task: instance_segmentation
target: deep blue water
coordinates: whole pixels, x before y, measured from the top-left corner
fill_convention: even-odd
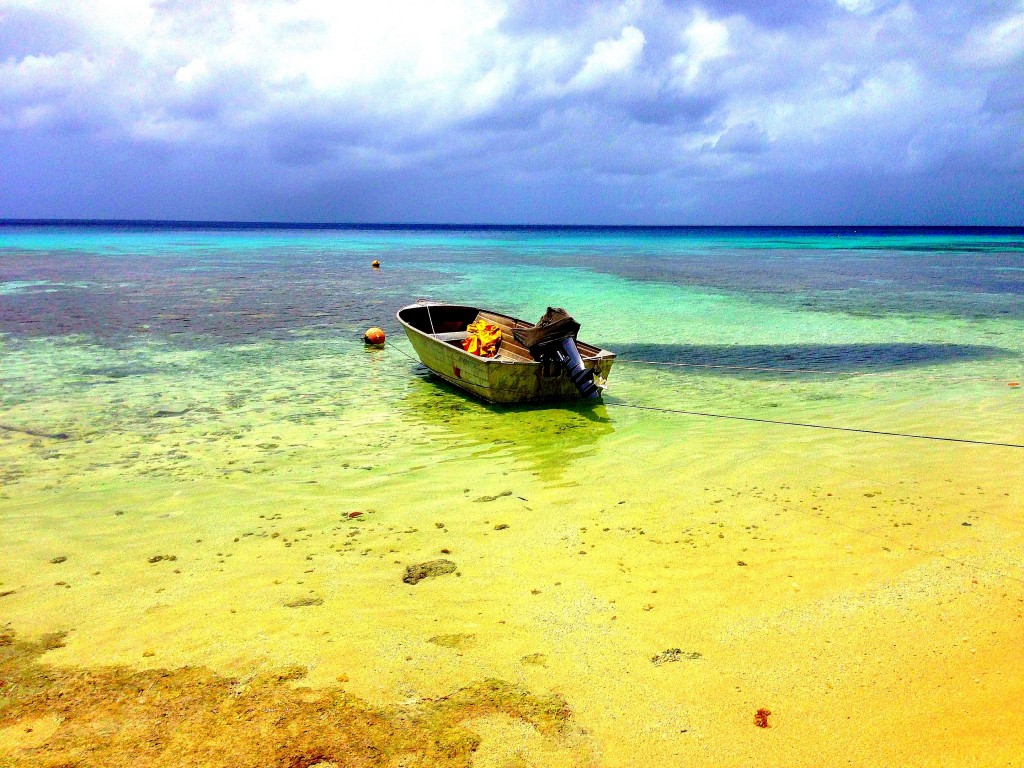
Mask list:
[[[895,315],[977,318],[1024,317],[1024,227],[600,227],[86,221],[72,222],[0,222],[0,293],[9,307],[0,313],[0,331],[19,333],[26,313],[46,313],[47,302],[65,300],[71,314],[102,318],[116,327],[118,316],[141,322],[126,303],[103,299],[97,292],[117,293],[130,283],[138,289],[135,303],[194,304],[197,294],[245,284],[250,290],[235,292],[252,306],[291,305],[297,318],[325,312],[357,322],[372,315],[361,298],[370,295],[394,305],[425,296],[451,299],[461,285],[480,286],[468,278],[490,274],[503,281],[491,300],[511,309],[518,308],[515,284],[549,275],[553,302],[568,279],[577,284],[586,275],[605,275],[626,281],[614,293],[660,285],[715,292],[804,311],[881,317]],[[387,264],[387,278],[377,279],[363,268],[375,257]]]

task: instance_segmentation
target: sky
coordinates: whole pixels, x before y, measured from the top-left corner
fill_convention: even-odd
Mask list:
[[[0,218],[102,218],[257,221],[704,225],[755,224],[1024,224],[1024,0],[983,2],[947,0],[743,0],[580,2],[557,0],[320,1],[316,0],[0,0]]]

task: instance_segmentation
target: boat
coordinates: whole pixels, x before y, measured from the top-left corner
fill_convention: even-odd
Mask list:
[[[600,395],[605,387],[615,356],[613,352],[576,340],[574,332],[556,340],[555,346],[532,345],[533,352],[516,339],[514,331],[530,331],[540,326],[492,310],[466,305],[421,302],[401,308],[396,315],[422,364],[438,377],[488,402],[507,404],[565,401]],[[463,341],[469,337],[468,326],[477,321],[484,321],[500,329],[500,340],[494,357],[479,356],[463,350]],[[573,360],[573,348],[579,352]]]

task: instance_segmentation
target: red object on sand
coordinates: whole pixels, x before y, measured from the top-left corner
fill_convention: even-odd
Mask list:
[[[771,713],[771,711],[765,708],[759,708],[755,714],[754,722],[757,727],[764,728],[769,728],[768,718]]]

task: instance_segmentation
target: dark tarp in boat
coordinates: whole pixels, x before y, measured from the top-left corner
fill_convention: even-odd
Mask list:
[[[576,336],[581,326],[564,309],[550,307],[538,323],[532,327],[523,329],[513,329],[513,335],[516,340],[528,349],[535,359],[548,363],[555,361],[564,368],[570,379],[584,397],[595,398],[600,396],[600,389],[594,381],[593,371],[585,366],[576,344]]]
[[[532,352],[537,346],[570,337],[575,340],[580,326],[565,309],[548,307],[547,311],[534,327],[520,329],[520,328],[513,329],[513,336],[521,344]]]

